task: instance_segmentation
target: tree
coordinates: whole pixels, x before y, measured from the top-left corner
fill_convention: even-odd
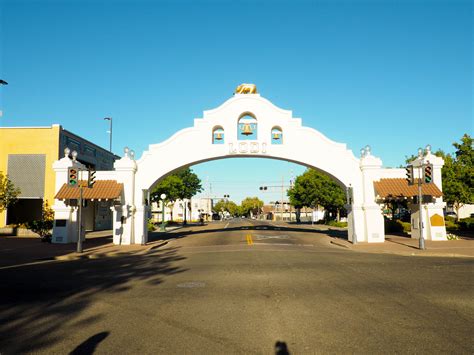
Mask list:
[[[169,175],[160,181],[150,194],[151,200],[157,202],[161,200],[161,194],[165,193],[167,196],[165,200],[166,204],[171,207],[171,220],[173,220],[172,210],[177,199],[183,200],[192,198],[197,193],[202,191],[201,181],[191,169],[186,168],[178,170],[174,173]],[[186,224],[186,207],[185,209],[184,224]]]
[[[152,191],[150,195],[151,201],[157,202],[161,200],[161,194],[166,194],[165,205],[171,206],[171,222],[173,219],[173,209],[175,201],[179,198],[180,192],[184,189],[184,185],[182,180],[178,176],[174,175],[169,175],[160,181],[156,187]]]
[[[474,203],[474,159],[473,140],[468,134],[464,134],[460,143],[453,142],[453,146],[457,149],[453,157],[445,154],[445,164],[442,170],[443,188],[444,200],[455,208],[457,213],[457,218],[459,221],[459,210],[464,205]]]
[[[21,192],[19,188],[16,188],[7,175],[3,175],[0,171],[0,213],[6,209],[16,203]]]
[[[236,216],[239,212],[239,206],[238,206],[232,201],[221,199],[213,206],[214,211],[219,212],[225,211],[229,213],[232,216]]]
[[[260,211],[264,204],[265,203],[256,197],[246,197],[241,203],[240,209],[240,213],[243,215],[248,216],[252,214],[252,215],[259,214]]]
[[[201,181],[197,175],[189,168],[185,168],[178,171],[174,174],[179,178],[180,178],[183,183],[183,188],[178,194],[179,199],[183,200],[183,204],[185,199],[191,199],[193,196],[202,191]],[[186,214],[187,206],[185,206],[184,211],[184,219],[183,224],[187,224],[186,218]]]
[[[453,145],[456,149],[454,155],[444,153],[441,149],[433,154],[444,159],[444,165],[442,169],[442,181],[443,197],[444,201],[453,206],[459,219],[459,209],[465,204],[469,204],[474,203],[474,161],[473,140],[468,134],[464,134],[460,143],[454,142]],[[407,163],[416,158],[416,156],[411,156],[406,159]]]
[[[307,169],[304,173],[296,178],[294,186],[287,192],[290,199],[290,203],[297,208],[322,206],[328,211],[336,212],[339,221],[340,211],[344,206],[346,201],[345,191],[328,176],[313,169]]]

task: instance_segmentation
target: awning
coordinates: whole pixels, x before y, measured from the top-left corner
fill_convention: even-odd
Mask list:
[[[87,181],[80,181],[79,184],[83,186],[83,199],[92,200],[106,200],[119,198],[121,196],[123,188],[123,183],[118,183],[114,180],[97,180],[92,188],[87,188]],[[68,199],[79,199],[79,187],[72,187],[64,183],[58,192],[55,197],[55,199],[63,200]]]
[[[418,196],[418,181],[419,180],[415,179],[415,185],[408,185],[407,179],[401,178],[392,178],[388,179],[381,179],[380,181],[374,182],[374,186],[375,190],[377,196],[381,198],[394,197],[409,197]],[[433,183],[428,184],[422,183],[422,195],[429,195],[435,197],[441,197],[442,193],[440,189]]]

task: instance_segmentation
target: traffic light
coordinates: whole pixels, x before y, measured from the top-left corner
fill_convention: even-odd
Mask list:
[[[427,183],[432,183],[432,176],[433,166],[432,164],[428,164],[424,166],[424,182]]]
[[[408,165],[406,168],[406,179],[408,183],[408,185],[414,185],[414,172],[413,165]]]
[[[95,183],[95,178],[96,171],[94,170],[89,170],[88,179],[88,186],[89,188],[93,188],[93,186]]]
[[[78,169],[74,167],[69,167],[68,170],[68,186],[74,187],[78,186]]]

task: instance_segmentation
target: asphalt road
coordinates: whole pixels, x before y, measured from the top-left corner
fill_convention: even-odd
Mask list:
[[[168,235],[168,244],[145,255],[44,263],[0,270],[0,351],[2,355],[28,352],[67,354],[108,353],[127,354],[219,354],[244,353],[273,354],[276,341],[284,342],[290,354],[334,353],[474,353],[471,328],[474,320],[473,283],[473,259],[455,258],[411,257],[358,253],[329,244],[322,235],[308,229],[288,228],[270,223],[238,219],[178,230]]]

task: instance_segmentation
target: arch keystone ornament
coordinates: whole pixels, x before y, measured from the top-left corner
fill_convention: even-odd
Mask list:
[[[168,139],[158,144],[151,144],[136,162],[127,148],[123,158],[115,162],[113,171],[97,172],[96,180],[113,178],[119,183],[123,184],[123,191],[120,201],[116,201],[113,207],[113,239],[115,244],[144,244],[148,241],[147,220],[150,210],[148,205],[149,193],[160,180],[178,169],[213,160],[240,157],[255,157],[275,159],[296,163],[325,173],[347,191],[348,231],[349,242],[384,242],[384,223],[381,206],[376,201],[374,182],[387,177],[405,178],[405,169],[382,169],[382,161],[371,153],[370,147],[363,148],[361,157],[357,158],[345,144],[333,141],[315,129],[303,126],[300,118],[293,117],[292,111],[279,108],[259,94],[254,84],[243,84],[238,86],[233,96],[216,108],[204,111],[202,117],[194,119],[194,126],[178,131]],[[250,128],[253,133],[243,136],[239,131],[242,127],[241,117],[252,117],[256,123],[243,122],[243,124],[253,124]],[[434,179],[440,178],[435,164]]]

